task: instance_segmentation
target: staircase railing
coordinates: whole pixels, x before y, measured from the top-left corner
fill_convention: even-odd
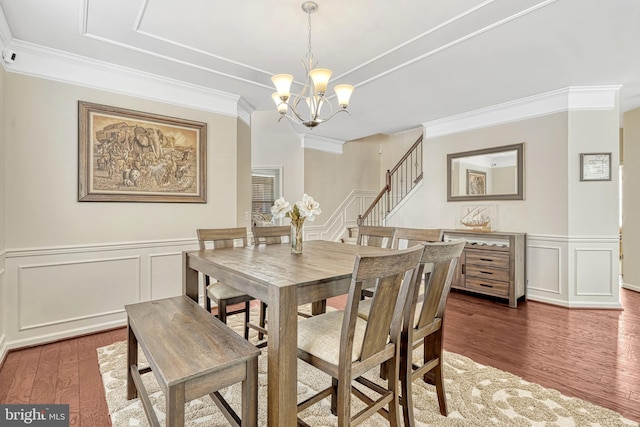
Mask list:
[[[369,207],[363,214],[358,216],[357,225],[384,225],[384,221],[386,217],[400,202],[423,178],[422,159],[422,147],[423,136],[421,135],[394,167],[386,172],[385,185]]]

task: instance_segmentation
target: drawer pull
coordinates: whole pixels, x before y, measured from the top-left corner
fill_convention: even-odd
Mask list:
[[[481,258],[480,259],[481,261],[494,262],[494,260],[493,259]]]
[[[482,283],[478,284],[483,287],[493,288],[493,285],[486,284]]]
[[[482,274],[485,274],[490,275],[495,274],[493,272],[481,271]]]

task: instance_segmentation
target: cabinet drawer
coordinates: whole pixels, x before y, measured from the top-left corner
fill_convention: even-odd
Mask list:
[[[467,249],[465,252],[466,264],[485,265],[494,267],[507,269],[509,266],[509,254],[486,250],[481,250]]]
[[[509,271],[504,269],[498,269],[491,266],[473,265],[467,263],[465,266],[465,274],[468,281],[470,277],[477,277],[483,279],[502,281],[509,282]],[[468,257],[467,260],[468,263]]]
[[[480,292],[486,294],[496,296],[505,297],[509,297],[509,284],[506,282],[504,282],[473,277],[467,277],[465,283],[467,289]]]

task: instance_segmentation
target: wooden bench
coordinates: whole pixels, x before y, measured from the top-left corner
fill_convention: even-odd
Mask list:
[[[132,399],[139,395],[150,424],[156,427],[160,425],[141,379],[141,374],[152,371],[165,395],[166,403],[166,427],[184,426],[185,403],[208,393],[233,426],[257,426],[257,360],[261,351],[186,296],[175,297],[124,306],[128,315],[127,398]],[[217,390],[242,381],[242,400],[241,419],[231,408]],[[138,369],[138,343],[149,362],[149,368]]]

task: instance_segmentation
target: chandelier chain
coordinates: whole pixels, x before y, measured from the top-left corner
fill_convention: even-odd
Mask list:
[[[307,12],[308,16],[308,50],[307,57],[308,59],[312,59],[313,58],[313,54],[311,48],[311,12]]]

